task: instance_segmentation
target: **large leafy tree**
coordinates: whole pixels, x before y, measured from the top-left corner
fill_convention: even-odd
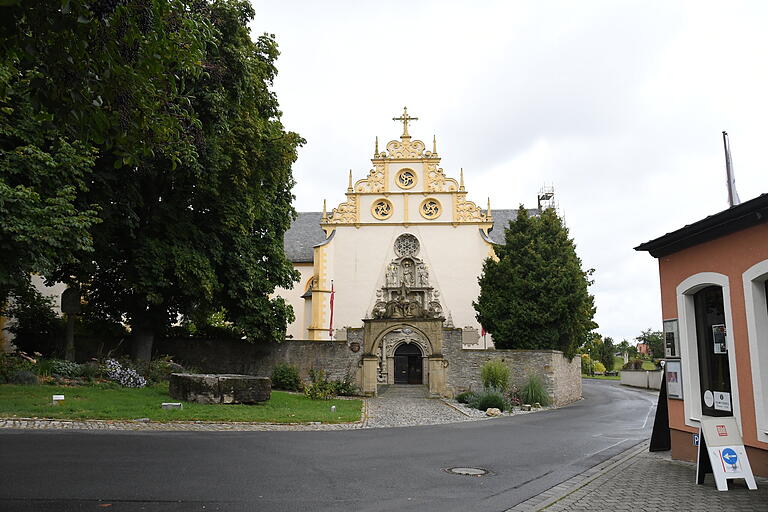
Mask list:
[[[40,81],[29,81],[34,101],[51,109],[60,130],[68,130],[77,140],[97,148],[90,174],[72,202],[75,211],[98,211],[98,223],[90,227],[92,254],[78,253],[49,277],[80,284],[90,304],[105,316],[129,322],[135,335],[133,355],[148,359],[155,334],[182,315],[204,316],[219,310],[249,339],[278,339],[293,313],[280,299],[269,299],[276,286],[289,286],[295,275],[282,250],[282,236],[292,219],[290,168],[302,139],[283,130],[276,98],[269,88],[276,73],[274,62],[278,54],[273,38],[264,36],[252,42],[246,25],[255,13],[245,0],[96,0],[89,2],[63,0],[13,6],[13,21],[2,29],[16,34],[19,57]]]
[[[51,276],[57,268],[83,260],[93,248],[91,228],[101,220],[97,215],[100,205],[77,200],[95,183],[94,167],[125,168],[146,154],[160,154],[176,162],[189,155],[191,144],[180,144],[191,118],[173,105],[183,75],[201,73],[199,64],[206,28],[194,15],[182,16],[186,5],[182,1],[126,0],[71,0],[28,2],[9,0],[0,2],[0,249],[4,253],[0,267],[0,304],[10,291],[27,287],[30,272]]]
[[[521,206],[516,217],[505,230],[505,244],[494,247],[498,259],[486,259],[479,279],[481,293],[474,305],[478,321],[492,334],[496,348],[535,349],[554,349],[563,351],[568,357],[573,357],[577,348],[596,325],[592,320],[595,312],[594,299],[588,292],[590,270],[584,271],[566,227],[553,209],[544,210],[540,217],[529,217],[526,209]]]

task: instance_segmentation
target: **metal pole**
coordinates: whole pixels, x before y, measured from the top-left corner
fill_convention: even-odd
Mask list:
[[[728,201],[729,207],[734,207],[733,184],[732,165],[727,131],[722,131],[724,147],[726,166],[727,181]]]

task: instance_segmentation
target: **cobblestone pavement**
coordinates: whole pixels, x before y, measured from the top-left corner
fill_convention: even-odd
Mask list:
[[[737,480],[728,492],[720,492],[716,490],[712,475],[708,475],[703,485],[695,484],[696,469],[693,463],[671,460],[669,452],[648,453],[648,443],[644,442],[539,495],[508,510],[507,512],[525,512],[542,511],[549,512],[572,511],[659,512],[716,511],[765,512],[768,508],[768,478],[757,478],[757,491],[748,490],[742,480]]]
[[[481,418],[470,417],[440,399],[430,399],[426,397],[426,388],[422,386],[398,386],[380,386],[379,397],[367,400],[367,417],[363,424],[368,428],[406,426],[427,425],[468,421]]]

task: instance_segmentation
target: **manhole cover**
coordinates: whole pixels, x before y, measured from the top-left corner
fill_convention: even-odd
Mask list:
[[[469,476],[483,476],[488,474],[490,472],[487,470],[482,468],[468,467],[455,467],[446,469],[446,471],[453,474]]]

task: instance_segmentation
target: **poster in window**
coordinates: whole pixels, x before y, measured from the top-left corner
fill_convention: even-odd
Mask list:
[[[677,360],[670,361],[668,360],[665,365],[665,370],[667,389],[667,397],[673,399],[683,399],[682,379],[681,368],[681,361]]]
[[[726,329],[725,324],[714,324],[712,326],[714,345],[714,354],[727,354],[726,333]]]

